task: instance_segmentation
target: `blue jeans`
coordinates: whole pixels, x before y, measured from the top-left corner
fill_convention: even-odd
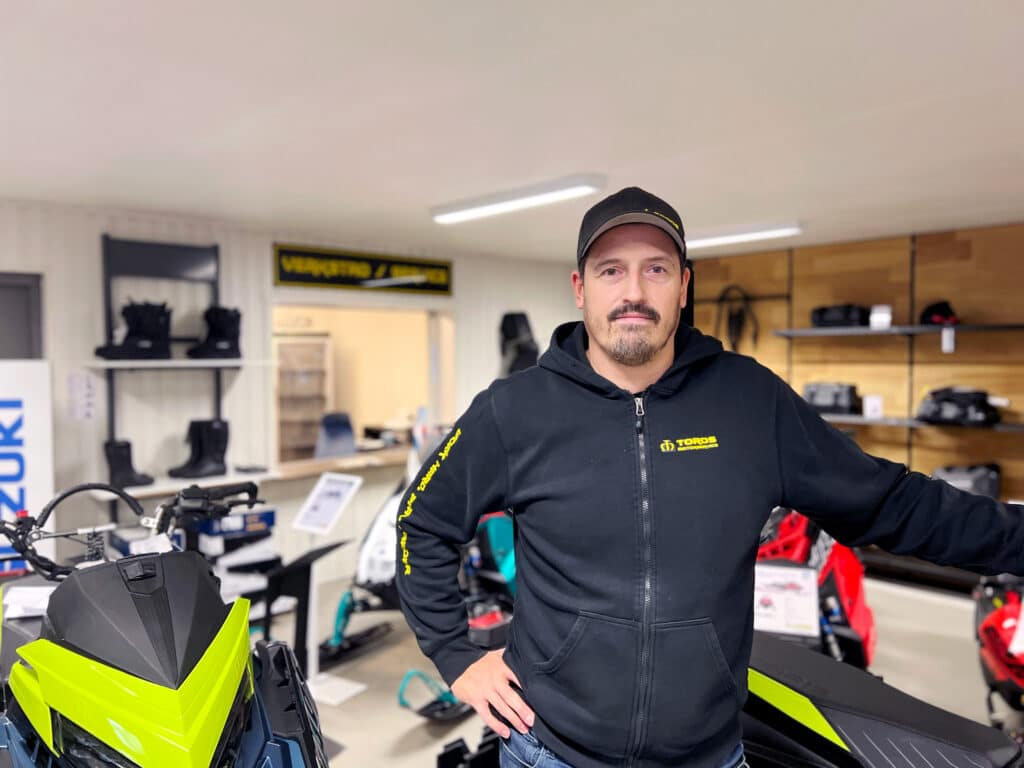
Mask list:
[[[531,730],[524,735],[513,729],[509,739],[500,741],[500,768],[572,768],[572,766],[559,758],[540,742]],[[747,764],[745,760],[742,743],[738,745],[721,768],[744,768]]]

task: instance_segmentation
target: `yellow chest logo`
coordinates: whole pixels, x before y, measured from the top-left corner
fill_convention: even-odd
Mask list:
[[[659,447],[662,453],[680,452],[689,451],[714,449],[719,447],[718,437],[713,436],[699,436],[675,439],[666,439],[662,440]]]

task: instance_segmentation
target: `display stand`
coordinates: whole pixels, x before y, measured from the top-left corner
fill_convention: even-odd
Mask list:
[[[315,548],[288,564],[267,572],[267,587],[263,590],[245,595],[251,600],[264,600],[267,607],[271,606],[278,597],[285,596],[295,597],[297,601],[293,649],[300,667],[308,680],[318,672],[316,605],[317,592],[312,567],[315,561],[349,542],[341,541]],[[271,638],[272,612],[267,608],[261,621],[264,638]]]
[[[309,532],[310,546],[314,546],[318,536],[326,536],[336,524],[362,484],[362,476],[335,473],[323,473],[301,508],[292,525],[294,529]],[[320,673],[319,646],[316,618],[319,606],[317,580],[311,568],[308,579],[308,597],[314,608],[309,614],[307,627],[303,638],[296,637],[296,648],[302,647],[305,659],[300,659],[312,695],[318,702],[335,705],[352,694],[352,683],[328,673]],[[311,552],[320,552],[326,548],[322,547]],[[327,545],[332,549],[338,545]],[[297,616],[297,623],[302,620]]]

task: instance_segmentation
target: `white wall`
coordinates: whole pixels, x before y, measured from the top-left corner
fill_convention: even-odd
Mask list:
[[[252,359],[269,359],[270,331],[268,307],[271,296],[267,237],[224,224],[164,216],[51,205],[0,201],[0,271],[42,273],[44,354],[51,362],[53,375],[56,487],[107,476],[101,447],[107,436],[105,382],[102,373],[88,373],[87,365],[94,360],[94,347],[104,341],[101,238],[104,233],[123,238],[220,245],[222,303],[242,308],[242,353]],[[213,397],[212,375],[207,372],[118,373],[118,437],[132,440],[138,468],[159,474],[188,457],[183,443],[188,420],[211,416]],[[235,463],[266,463],[270,454],[265,440],[269,430],[270,368],[264,365],[225,375],[224,415],[232,427],[230,457]],[[70,414],[68,377],[83,374],[92,375],[98,386],[97,410],[92,421],[75,421]],[[196,311],[197,298],[180,286],[168,288],[169,298]],[[141,301],[146,286],[133,280],[118,291]]]
[[[577,317],[568,281],[573,257],[570,242],[564,264],[469,258],[454,259],[453,297],[421,297],[408,294],[272,287],[272,245],[275,241],[387,251],[364,243],[325,242],[293,232],[279,234],[199,218],[0,200],[0,270],[43,274],[44,353],[53,365],[56,487],[107,476],[101,448],[106,436],[105,382],[101,374],[93,374],[98,387],[98,409],[92,421],[75,421],[70,414],[68,376],[86,372],[95,346],[103,342],[101,234],[117,237],[221,246],[221,303],[242,309],[242,353],[250,362],[270,359],[271,305],[276,303],[440,309],[451,313],[455,322],[456,410],[460,412],[499,372],[498,324],[503,311],[527,311],[542,351],[555,325]],[[211,375],[205,372],[119,373],[119,437],[132,440],[138,469],[160,473],[187,458],[183,442],[188,419],[209,417],[212,399]],[[225,375],[224,415],[231,427],[230,462],[265,465],[271,462],[272,379],[270,367],[257,365]],[[203,301],[180,287],[169,287],[167,296],[176,306],[176,320],[190,320],[195,331]],[[153,287],[132,282],[118,292],[142,301],[142,291]]]

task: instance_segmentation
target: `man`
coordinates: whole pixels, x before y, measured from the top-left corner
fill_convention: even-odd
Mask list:
[[[752,640],[753,575],[759,532],[774,506],[796,507],[846,545],[877,544],[888,550],[989,573],[1024,572],[1024,528],[1020,509],[968,494],[891,462],[869,456],[822,419],[779,378],[750,358],[723,351],[721,343],[680,322],[690,278],[680,217],[664,200],[630,187],[598,203],[583,217],[572,284],[584,322],[559,326],[538,366],[495,383],[478,395],[408,492],[400,508],[398,586],[408,621],[457,698],[471,704],[502,737],[502,765],[594,767],[614,765],[719,767],[743,765],[739,719]],[[480,513],[508,508],[516,515],[517,599],[507,649],[486,654],[467,640],[467,615],[456,583],[460,545],[472,538]]]

